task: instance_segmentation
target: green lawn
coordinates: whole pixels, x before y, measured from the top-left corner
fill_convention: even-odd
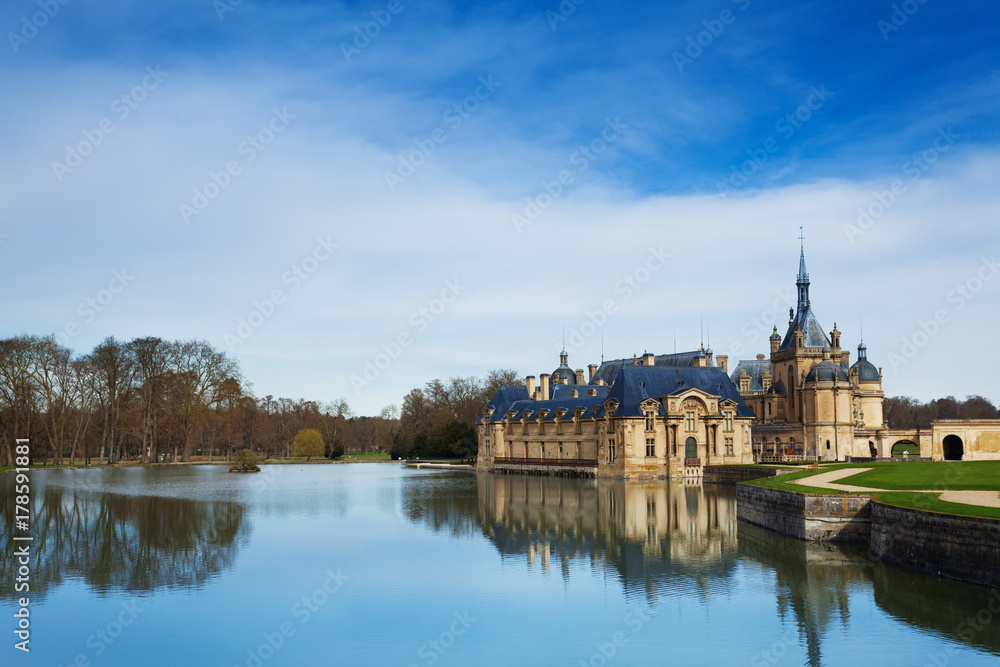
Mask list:
[[[966,462],[919,462],[858,464],[872,466],[872,470],[838,480],[839,483],[893,490],[1000,490],[1000,461],[970,461]]]
[[[746,484],[807,494],[837,494],[835,490],[790,483],[820,473],[843,468],[871,468],[871,470],[839,479],[837,483],[889,490],[885,493],[872,493],[873,497],[884,503],[931,511],[968,516],[1000,518],[1000,508],[989,508],[942,501],[936,493],[907,493],[902,491],[925,489],[929,491],[958,490],[1000,490],[1000,461],[980,461],[976,462],[883,462],[822,465],[818,471],[811,470],[746,482]]]
[[[903,492],[887,492],[889,493],[873,494],[873,498],[883,503],[928,511],[967,516],[994,518],[1000,519],[1000,508],[976,506],[942,501],[937,493]]]

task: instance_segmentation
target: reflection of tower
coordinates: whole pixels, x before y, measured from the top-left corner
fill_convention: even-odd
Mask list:
[[[806,647],[808,666],[822,666],[822,639],[834,621],[839,620],[846,628],[850,618],[849,602],[851,590],[856,587],[868,588],[872,565],[867,556],[867,547],[833,543],[820,543],[800,541],[741,521],[738,526],[740,553],[772,569],[777,581],[779,613],[783,615],[790,610],[795,616],[801,637]]]

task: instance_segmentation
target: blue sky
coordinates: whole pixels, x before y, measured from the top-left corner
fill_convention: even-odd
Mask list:
[[[107,335],[206,339],[239,358],[255,393],[329,400],[343,396],[359,413],[373,413],[429,380],[511,366],[524,375],[551,371],[566,326],[573,367],[600,361],[602,333],[607,357],[698,346],[703,320],[715,351],[736,360],[764,352],[771,325],[783,330],[797,263],[799,225],[804,227],[815,311],[828,331],[836,321],[847,347],[856,347],[862,318],[871,360],[885,369],[885,392],[927,398],[978,393],[1000,402],[993,342],[1000,302],[992,257],[998,246],[1000,151],[1000,10],[989,2],[677,2],[449,3],[415,0],[350,3],[205,0],[165,3],[14,0],[0,7],[3,150],[0,154],[0,269],[5,277],[3,335],[56,333],[81,353]]]

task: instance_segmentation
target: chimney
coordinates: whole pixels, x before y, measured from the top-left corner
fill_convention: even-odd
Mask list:
[[[642,365],[645,366],[650,366],[650,367],[654,365],[654,355],[651,353],[644,353],[643,358]]]
[[[581,385],[585,384],[584,381],[584,371],[581,369],[576,369],[576,384]]]
[[[706,367],[707,363],[707,358],[703,355],[699,355],[694,357],[694,367]]]
[[[606,382],[602,379],[598,379],[597,384],[599,386],[605,386]]]
[[[579,391],[577,390],[572,390],[571,393],[571,398],[578,398],[579,396]]]
[[[594,388],[590,388],[589,390],[588,388],[588,396],[592,397],[596,397],[598,391]]]
[[[728,355],[718,355],[716,356],[718,366],[722,368],[724,372],[728,373],[727,363],[728,363]]]
[[[588,383],[593,381],[593,379],[597,371],[598,366],[594,364],[590,364],[588,367],[589,374],[588,379]]]
[[[763,354],[758,354],[757,353],[756,358],[758,361],[762,361],[765,360],[765,355]]]
[[[530,399],[535,399],[535,392],[536,380],[534,376],[527,376],[526,381],[526,386],[529,398]]]
[[[545,401],[549,400],[549,381],[550,375],[546,373],[539,376],[541,388],[541,400]]]

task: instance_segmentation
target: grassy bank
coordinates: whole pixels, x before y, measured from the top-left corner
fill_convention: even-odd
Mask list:
[[[941,500],[938,493],[890,492],[889,493],[873,494],[873,499],[886,504],[934,512],[964,516],[992,518],[1000,519],[1000,508],[986,507],[949,502]]]
[[[965,462],[923,462],[859,464],[863,467],[872,466],[872,470],[840,479],[838,483],[892,490],[1000,490],[1000,461],[967,461]]]
[[[956,490],[1000,491],[1000,461],[976,461],[972,462],[888,462],[825,464],[817,470],[807,470],[744,483],[769,488],[785,490],[797,493],[827,495],[840,493],[869,494],[885,503],[931,511],[968,516],[1000,518],[1000,508],[985,507],[942,501],[935,491]],[[851,468],[871,469],[839,479],[835,483],[883,490],[887,493],[865,492],[845,492],[792,482],[830,471]],[[921,493],[922,489],[930,493]]]

